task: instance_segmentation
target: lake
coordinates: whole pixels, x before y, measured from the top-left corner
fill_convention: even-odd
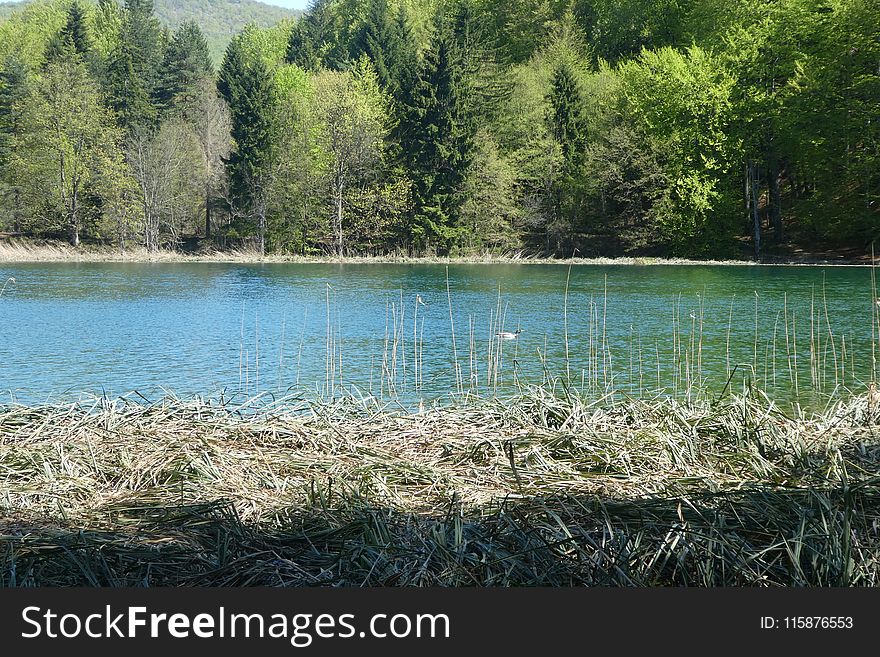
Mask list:
[[[70,401],[93,395],[120,396],[134,391],[151,400],[167,394],[215,396],[298,393],[328,397],[342,389],[404,402],[449,400],[451,393],[469,391],[489,396],[555,380],[591,395],[613,389],[627,395],[662,389],[679,394],[702,384],[717,392],[748,377],[775,395],[788,398],[833,392],[839,386],[862,391],[872,375],[872,322],[876,322],[869,267],[702,266],[613,266],[567,265],[283,264],[163,263],[159,264],[55,263],[50,264],[0,264],[0,282],[14,276],[0,300],[0,400],[31,404]],[[496,333],[519,331],[517,340],[501,340]]]

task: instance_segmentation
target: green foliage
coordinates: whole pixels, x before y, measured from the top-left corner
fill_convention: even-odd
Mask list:
[[[111,106],[118,115],[122,127],[130,133],[155,126],[158,116],[155,100],[159,79],[159,69],[164,45],[160,26],[153,13],[153,0],[126,0],[120,34],[120,41],[110,60],[108,76]]]
[[[22,129],[21,121],[22,115],[22,105],[27,93],[27,71],[21,60],[11,55],[4,63],[0,73],[0,168],[4,167],[8,162],[15,144],[15,140],[20,136]]]
[[[392,16],[387,0],[370,0],[368,4],[368,13],[362,25],[354,38],[351,56],[354,60],[364,55],[371,61],[381,86],[396,97],[400,95],[411,75],[415,60],[415,50],[405,13],[399,12],[397,16]]]
[[[346,59],[342,43],[338,36],[340,31],[341,17],[335,10],[333,0],[317,0],[303,17],[293,27],[289,39],[286,53],[287,61],[295,64],[306,70],[315,71],[323,67],[335,67]]]
[[[576,169],[586,143],[586,124],[583,113],[583,101],[573,72],[567,62],[561,62],[555,70],[551,84],[549,99],[552,110],[550,118],[552,133],[560,145],[567,165],[571,169]]]
[[[472,126],[466,119],[459,66],[451,37],[440,33],[427,53],[412,92],[410,104],[406,109],[403,147],[408,169],[414,180],[415,208],[412,229],[413,243],[420,249],[436,249],[439,254],[449,254],[466,229],[459,223],[459,210],[462,202],[461,191],[465,171],[470,164],[473,141]]]
[[[278,138],[277,97],[273,75],[263,57],[255,56],[247,51],[247,44],[243,38],[235,38],[227,50],[218,80],[218,90],[229,106],[231,119],[231,135],[234,146],[227,165],[233,207],[238,212],[238,226],[232,226],[238,235],[252,234],[255,229],[259,237],[261,251],[265,248],[268,197],[274,172],[274,160]]]
[[[217,64],[222,61],[223,54],[233,36],[249,23],[261,28],[270,27],[280,22],[295,18],[303,12],[274,6],[255,0],[155,0],[154,11],[161,23],[174,30],[188,22],[196,22],[205,36],[212,61]],[[0,3],[0,24],[6,16],[14,18],[32,5],[47,3],[55,4],[54,0],[24,0],[22,1]],[[101,21],[106,21],[107,13],[116,20],[113,14],[120,14],[120,3],[115,0],[97,0],[99,12],[105,14],[104,18],[95,18],[96,30],[104,34],[105,25],[97,25]],[[111,44],[95,44],[105,58],[112,49]]]
[[[87,17],[83,7],[76,0],[69,6],[66,22],[58,34],[53,37],[48,46],[47,59],[59,59],[74,54],[84,57],[92,50],[92,42],[87,23]]]
[[[46,50],[51,38],[58,33],[67,21],[67,3],[51,0],[40,0],[28,4],[10,16],[8,20],[0,22],[0,61],[6,61],[8,57],[15,55],[28,69],[36,69],[44,63]]]
[[[122,40],[131,54],[131,60],[135,71],[144,87],[152,92],[156,86],[161,53],[165,46],[161,26],[154,13],[154,7],[153,0],[125,0],[125,9],[123,27]]]
[[[160,21],[175,30],[189,21],[198,25],[205,36],[212,61],[218,65],[221,61],[225,50],[234,35],[238,33],[247,25],[253,25],[260,28],[269,28],[281,22],[288,22],[302,12],[274,6],[255,0],[192,0],[184,2],[180,0],[156,0],[155,11]]]
[[[120,44],[123,20],[123,9],[116,0],[98,0],[98,5],[92,16],[92,40],[95,52],[100,61],[105,62],[109,61],[113,52],[119,48]]]
[[[562,167],[554,186],[555,242],[556,251],[563,247],[559,235],[579,228],[582,196],[580,192],[581,172],[587,139],[587,127],[584,112],[584,102],[574,73],[569,63],[564,60],[558,63],[553,74],[548,95],[550,109],[548,116],[550,131],[559,147],[562,155]]]
[[[285,63],[288,44],[295,23],[285,20],[267,28],[260,28],[255,24],[248,24],[236,38],[248,58],[260,58],[270,69]]]
[[[90,77],[85,64],[76,58],[68,58],[50,64],[30,88],[24,110],[25,128],[21,146],[12,164],[22,175],[27,206],[45,211],[32,214],[32,228],[38,231],[64,230],[72,244],[77,245],[88,214],[88,197],[90,192],[99,193],[104,173],[118,165],[120,135],[114,124],[113,116],[106,108],[97,85]]]
[[[555,241],[558,230],[565,233],[565,226],[558,225],[556,189],[563,163],[561,148],[552,133],[550,123],[546,120],[551,111],[548,95],[552,67],[545,57],[536,57],[527,65],[515,69],[509,101],[499,119],[495,131],[500,153],[508,158],[514,173],[514,201],[519,209],[517,221],[523,235],[524,242],[541,251],[551,252],[550,241]]]
[[[14,56],[9,56],[0,70],[0,206],[6,215],[11,217],[10,228],[16,232],[21,231],[24,212],[22,194],[22,179],[15,167],[24,131],[24,106],[28,95],[27,82],[27,71],[23,63]]]
[[[223,247],[248,241],[263,249],[301,253],[458,253],[488,249],[591,255],[635,254],[704,256],[844,245],[861,251],[880,236],[880,29],[876,0],[506,0],[317,0],[298,22],[287,12],[253,2],[154,0],[33,0],[13,9],[0,24],[0,205],[3,228],[63,233],[125,244],[136,239],[149,248],[178,245],[188,236],[210,237]],[[77,191],[52,168],[48,152],[77,164]],[[42,113],[52,113],[61,133],[81,134],[87,151],[74,148],[75,138],[52,138]],[[61,73],[71,76],[70,94],[83,93],[81,101],[61,97]],[[236,30],[216,77],[211,62]]]
[[[492,33],[496,35],[497,45],[501,52],[504,60],[517,63],[525,62],[543,48],[551,37],[570,3],[568,0],[481,0],[480,5],[484,14],[492,27]]]
[[[327,187],[330,191],[334,249],[339,256],[345,253],[345,234],[347,230],[346,196],[351,188],[365,189],[374,185],[383,166],[384,144],[387,135],[388,99],[381,89],[375,71],[365,57],[357,63],[349,73],[323,72],[315,81],[316,115],[321,117],[318,127],[318,145],[325,158]]]
[[[162,66],[159,85],[156,94],[159,105],[166,109],[178,105],[185,109],[194,103],[201,87],[201,83],[213,75],[213,68],[206,40],[198,25],[193,22],[186,22],[174,34],[166,50]]]
[[[677,253],[697,255],[715,252],[730,243],[734,226],[729,212],[733,203],[726,184],[740,145],[730,139],[729,128],[732,117],[731,95],[737,83],[712,55],[696,46],[684,52],[670,48],[644,52],[639,59],[627,62],[620,68],[626,105],[624,110],[645,137],[644,145],[655,152],[665,171],[669,184],[654,201],[652,220]]]
[[[153,125],[157,117],[157,111],[145,80],[140,76],[136,67],[135,56],[130,45],[123,43],[118,46],[109,63],[108,82],[110,89],[110,105],[118,116],[120,124],[130,131]]]
[[[644,49],[657,49],[667,46],[685,47],[689,44],[686,35],[689,13],[694,0],[576,0],[575,5],[575,14],[590,43],[593,54],[597,58],[614,63],[627,58],[637,56]]]
[[[520,218],[521,210],[517,202],[516,186],[517,182],[516,171],[512,162],[503,155],[488,130],[479,130],[475,139],[475,147],[469,169],[465,172],[462,194],[463,201],[460,210],[460,224],[464,229],[461,248],[468,252],[487,251],[504,253],[520,249],[522,236],[514,227]]]

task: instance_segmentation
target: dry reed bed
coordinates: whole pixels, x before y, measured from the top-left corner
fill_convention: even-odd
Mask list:
[[[101,401],[92,407],[0,409],[0,584],[10,585],[880,585],[880,414],[866,394],[839,402],[823,413],[790,416],[759,394],[683,404],[670,399],[599,403],[559,398],[539,389],[505,402],[494,401],[410,414],[349,399],[334,403],[278,405],[241,412],[226,405],[174,400],[148,406]]]

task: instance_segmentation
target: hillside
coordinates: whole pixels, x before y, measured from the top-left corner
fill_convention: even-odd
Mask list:
[[[269,27],[284,19],[298,16],[301,12],[269,5],[253,0],[155,0],[155,11],[161,21],[173,29],[183,22],[189,20],[195,20],[205,35],[215,61],[219,62],[223,52],[232,36],[238,32],[247,24],[252,22],[261,27]]]
[[[298,16],[301,12],[273,6],[254,0],[155,0],[155,12],[161,21],[173,29],[186,20],[195,20],[205,35],[215,62],[219,62],[223,52],[232,36],[248,23],[254,23],[261,27],[268,27],[284,19]],[[31,0],[24,0],[16,2],[0,2],[0,19],[7,17]]]

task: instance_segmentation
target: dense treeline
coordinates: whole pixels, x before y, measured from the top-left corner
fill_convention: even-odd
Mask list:
[[[0,229],[44,235],[142,245],[150,249],[175,248],[198,236],[222,247],[251,245],[265,252],[359,254],[399,252],[450,255],[486,250],[582,255],[640,253],[704,256],[777,249],[781,244],[866,246],[880,235],[880,0],[343,0],[318,0],[300,20],[261,29],[251,24],[232,40],[216,72],[200,27],[189,21],[171,33],[156,20],[151,0],[102,0],[95,6],[57,0],[19,13],[0,27]]]

